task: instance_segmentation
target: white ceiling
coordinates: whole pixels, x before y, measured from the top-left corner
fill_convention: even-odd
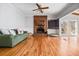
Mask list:
[[[61,11],[65,12],[67,11],[65,9],[72,6],[72,4],[66,3],[41,3],[42,7],[44,6],[48,6],[50,8],[42,11],[44,11],[44,13],[42,14],[38,11],[34,11],[32,10],[37,9],[37,7],[35,3],[14,3],[13,5],[20,10],[26,15],[24,16],[28,16],[41,15],[47,15],[53,18],[57,18],[59,14],[60,16],[61,12],[60,14]],[[63,10],[64,10],[65,11],[63,11]]]

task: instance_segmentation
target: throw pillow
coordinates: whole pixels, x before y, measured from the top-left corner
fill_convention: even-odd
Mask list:
[[[11,29],[12,30],[9,30],[11,35],[16,35],[16,32],[15,31]]]

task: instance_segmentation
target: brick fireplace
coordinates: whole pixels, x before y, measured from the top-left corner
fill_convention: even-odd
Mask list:
[[[34,34],[43,34],[41,33],[46,34],[47,34],[47,16],[34,16]]]

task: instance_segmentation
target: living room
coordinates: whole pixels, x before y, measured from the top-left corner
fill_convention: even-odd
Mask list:
[[[79,3],[0,3],[0,56],[62,56],[60,55],[65,56],[63,55],[68,56],[75,55],[79,55],[79,47],[78,49],[79,42],[78,38],[79,30],[79,26],[78,28],[79,22],[79,8],[78,10],[79,6]],[[70,46],[70,50],[69,48]],[[64,47],[64,51],[63,49]]]

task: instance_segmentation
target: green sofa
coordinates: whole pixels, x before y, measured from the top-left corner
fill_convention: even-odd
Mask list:
[[[11,35],[0,35],[0,47],[14,47],[15,46],[26,38],[28,37],[28,33],[24,33],[24,34]]]

